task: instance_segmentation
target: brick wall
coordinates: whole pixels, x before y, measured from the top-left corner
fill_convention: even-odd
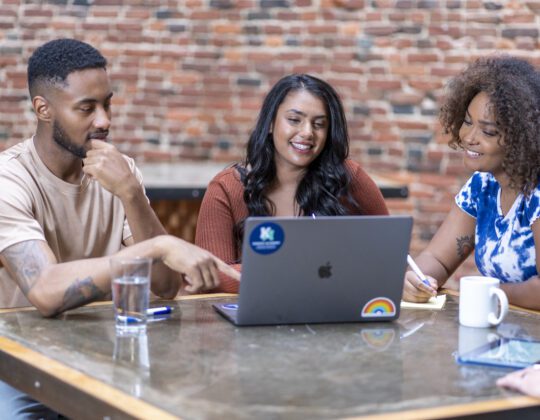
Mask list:
[[[26,88],[25,70],[28,57],[37,46],[56,37],[74,37],[93,43],[108,59],[115,92],[113,107],[113,139],[121,148],[140,160],[211,159],[229,162],[242,157],[245,143],[263,96],[277,79],[290,72],[306,72],[324,78],[335,86],[342,95],[350,125],[352,157],[362,163],[367,170],[384,173],[410,186],[411,196],[407,201],[389,201],[393,213],[405,212],[416,216],[412,253],[418,252],[435,232],[448,210],[453,196],[466,176],[459,154],[448,148],[436,120],[437,111],[446,81],[475,57],[501,51],[529,58],[539,65],[540,1],[494,0],[157,0],[64,0],[40,1],[0,0],[0,150],[31,135],[34,125]]]

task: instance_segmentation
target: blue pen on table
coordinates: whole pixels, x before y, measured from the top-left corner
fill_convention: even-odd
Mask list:
[[[431,288],[432,287],[426,276],[423,273],[410,255],[407,255],[407,262],[413,271],[425,285]]]
[[[172,307],[168,306],[163,306],[165,307],[156,307],[147,309],[147,315],[152,316],[159,315],[170,314],[172,311]]]
[[[165,315],[172,313],[173,308],[169,306],[164,306],[166,307],[156,307],[147,309],[146,313],[148,317],[154,317],[158,320],[158,316]],[[129,323],[133,323],[140,322],[140,320],[134,317],[128,316],[126,318],[125,316],[125,321]],[[166,317],[159,317],[159,319],[166,319]]]

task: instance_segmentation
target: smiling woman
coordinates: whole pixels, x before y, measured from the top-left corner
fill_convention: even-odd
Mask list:
[[[348,159],[349,141],[346,118],[339,96],[328,83],[309,75],[294,74],[285,77],[276,83],[265,98],[255,127],[248,141],[246,158],[243,162],[223,171],[212,180],[202,202],[197,225],[196,244],[210,251],[228,263],[240,270],[243,229],[245,219],[250,216],[375,215],[388,214],[384,200],[377,186],[358,164]],[[218,291],[238,292],[238,283],[223,278]]]
[[[482,275],[499,278],[511,304],[540,310],[540,281],[538,274],[540,257],[540,228],[540,119],[540,73],[525,60],[504,56],[480,59],[472,64],[461,74],[451,81],[440,116],[442,127],[451,135],[450,146],[463,150],[465,167],[475,172],[457,195],[453,208],[425,251],[416,259],[423,272],[427,274],[433,287],[441,286],[474,249],[477,266]],[[426,301],[430,296],[419,286],[420,280],[413,272],[407,272],[405,278],[404,299],[412,301]]]

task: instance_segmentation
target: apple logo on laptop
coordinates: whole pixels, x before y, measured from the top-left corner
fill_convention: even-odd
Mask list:
[[[331,269],[332,271],[332,266],[329,261],[324,265],[320,266],[318,270],[318,274],[320,278],[328,278],[332,276],[332,274]]]

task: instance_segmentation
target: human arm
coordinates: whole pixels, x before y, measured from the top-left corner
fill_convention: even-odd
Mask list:
[[[540,279],[538,275],[536,275],[523,282],[515,283],[501,283],[500,287],[506,294],[510,303],[519,306],[535,310],[540,310]],[[537,270],[540,274],[540,246],[536,245],[540,243],[540,219],[536,219],[536,221],[531,225],[535,246],[536,266]]]
[[[243,189],[236,170],[232,168],[226,170],[214,178],[209,185],[202,202],[198,217],[196,233],[195,244],[209,251],[237,270],[241,272],[240,256],[236,244],[234,230],[237,220],[241,220],[247,216],[247,211],[242,197]],[[238,293],[238,282],[222,274],[220,280],[220,286],[212,292],[221,292]]]
[[[440,287],[457,268],[470,254],[474,248],[476,219],[459,208],[454,202],[450,211],[443,223],[434,236],[425,250],[414,260],[429,280],[433,289]],[[426,302],[432,295],[429,290],[422,286],[422,282],[414,272],[407,270],[404,280],[403,300],[414,302]]]
[[[90,302],[102,299],[107,296],[111,288],[109,257],[93,258],[62,263],[58,263],[54,255],[45,241],[37,240],[30,240],[15,244],[5,249],[0,255],[0,261],[28,299],[44,316],[53,316],[66,310],[80,306]],[[239,278],[239,274],[227,265],[206,251],[175,237],[161,235],[126,248],[113,255],[127,258],[138,257],[147,257],[162,262],[170,268],[185,275],[189,283],[188,290],[193,292],[205,288],[215,287],[218,283],[218,269],[233,277]],[[172,286],[171,290],[166,289],[171,286],[168,282],[157,289],[166,291],[160,296],[169,297],[176,295],[178,284]],[[168,281],[157,278],[152,281]]]
[[[147,239],[166,234],[165,230],[149,203],[141,183],[137,178],[125,157],[111,144],[98,140],[91,140],[92,146],[83,162],[84,164],[83,171],[97,181],[104,188],[120,199],[123,206],[132,236],[125,241],[125,245],[129,246]],[[154,265],[152,272],[152,291],[158,295],[169,295],[180,280],[179,275],[168,268],[162,262]],[[168,281],[155,281],[155,279],[166,280]]]

